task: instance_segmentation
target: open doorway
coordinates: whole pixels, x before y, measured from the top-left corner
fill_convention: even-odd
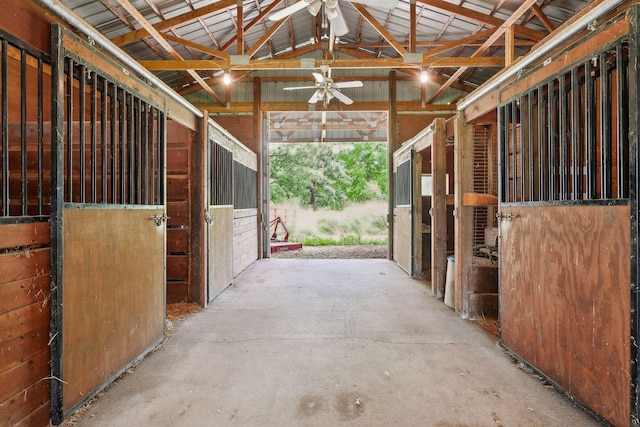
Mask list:
[[[270,253],[272,257],[333,258],[386,258],[388,253],[388,112],[305,111],[301,112],[273,112],[268,115],[268,174],[269,178],[268,205]]]

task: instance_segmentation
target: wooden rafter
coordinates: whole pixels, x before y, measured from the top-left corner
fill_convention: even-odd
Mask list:
[[[408,68],[413,69],[417,66],[422,66],[436,68],[462,67],[466,68],[473,67],[504,67],[504,58],[498,57],[484,57],[476,56],[470,57],[426,58],[420,63],[407,63],[401,58],[380,58],[373,62],[369,59],[364,60],[358,59],[337,59],[330,62],[331,68],[373,69],[378,68]],[[232,65],[230,61],[218,60],[194,60],[177,59],[173,60],[148,60],[138,61],[149,70],[207,70],[230,69],[236,71],[244,71],[278,69],[300,69],[300,60],[285,60],[281,59],[263,60],[251,60],[246,64]],[[315,68],[319,68],[326,63],[322,60],[315,60]]]
[[[217,58],[225,60],[230,60],[230,55],[225,53],[202,45],[195,43],[183,38],[166,33],[163,33],[163,37],[167,40],[183,45],[210,55]]]
[[[235,6],[237,4],[237,0],[220,0],[210,5],[191,11],[185,13],[158,23],[151,27],[157,31],[165,30],[174,26],[180,25],[194,21],[200,18],[214,13],[227,8]],[[117,45],[123,45],[148,36],[151,35],[149,29],[144,27],[142,28],[120,36],[111,39],[112,42]]]
[[[367,10],[364,6],[358,3],[351,3],[352,6],[361,14],[364,19],[372,25],[375,29],[400,55],[404,55],[408,53],[401,43],[400,43],[389,33],[387,29],[378,22]]]
[[[149,32],[150,35],[172,56],[178,60],[183,60],[179,54],[171,45],[142,15],[128,0],[117,0],[120,5]],[[224,104],[222,100],[208,84],[203,80],[201,76],[192,69],[182,69],[186,70],[204,89],[204,90],[221,103]]]
[[[474,58],[479,56],[492,46],[492,45],[509,27],[513,26],[518,19],[537,1],[535,0],[524,0],[522,4],[483,44],[473,55]],[[429,101],[429,103],[436,99],[441,94],[463,73],[469,68],[462,66],[449,78],[449,80],[439,88]]]

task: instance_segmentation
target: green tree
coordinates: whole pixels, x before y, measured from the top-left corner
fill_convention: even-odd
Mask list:
[[[350,183],[341,183],[342,188],[349,200],[359,202],[374,199],[386,198],[388,193],[387,145],[383,143],[355,143],[351,149],[342,151],[337,156],[338,160],[343,163],[350,179]]]
[[[280,203],[288,199],[299,198],[301,206],[310,206],[315,209],[322,207],[328,207],[335,210],[342,210],[347,197],[340,189],[339,183],[349,182],[350,179],[345,170],[344,165],[337,161],[330,145],[317,144],[304,144],[296,146],[282,146],[272,152],[270,156],[271,163],[270,168],[271,176],[270,197],[273,202]]]

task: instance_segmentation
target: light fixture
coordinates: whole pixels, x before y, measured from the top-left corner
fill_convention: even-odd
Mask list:
[[[429,74],[427,70],[421,68],[420,77],[420,81],[423,83],[425,83],[429,81]]]
[[[223,83],[226,85],[230,85],[231,81],[230,71],[225,71],[223,77]]]

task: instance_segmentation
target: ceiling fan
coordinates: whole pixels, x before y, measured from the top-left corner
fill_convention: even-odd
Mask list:
[[[327,67],[323,69],[323,74],[316,72],[312,73],[316,81],[314,86],[286,87],[283,89],[286,90],[316,89],[316,90],[307,103],[314,104],[322,100],[325,108],[329,105],[331,99],[336,98],[347,105],[351,105],[354,101],[341,92],[339,89],[346,88],[354,88],[363,86],[363,81],[334,82],[330,75],[330,69]]]
[[[269,16],[269,20],[278,21],[289,16],[298,11],[306,7],[311,15],[316,16],[324,5],[325,14],[331,24],[332,31],[337,37],[347,34],[348,28],[339,6],[339,0],[298,0],[297,2]],[[398,4],[399,0],[341,0],[389,10],[394,8]]]

